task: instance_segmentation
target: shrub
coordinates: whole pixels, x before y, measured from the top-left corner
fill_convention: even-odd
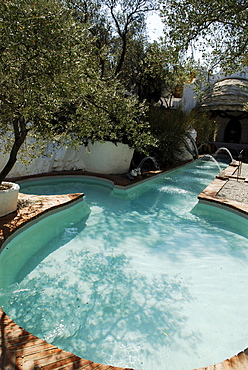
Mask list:
[[[185,136],[190,128],[189,124],[185,119],[185,115],[182,111],[178,110],[170,110],[163,107],[151,107],[149,113],[149,119],[151,127],[151,131],[154,136],[157,140],[157,147],[151,149],[151,154],[156,158],[159,163],[163,166],[171,165],[179,162],[181,153],[184,146],[184,142]]]

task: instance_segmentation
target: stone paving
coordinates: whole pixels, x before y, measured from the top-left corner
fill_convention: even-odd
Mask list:
[[[234,167],[235,170],[232,175],[228,176],[228,180],[226,182],[224,187],[222,188],[218,194],[218,197],[226,198],[227,199],[232,199],[238,201],[238,202],[247,203],[248,197],[248,191],[247,193],[248,185],[248,164],[244,163],[238,169],[238,162],[236,162],[237,166],[230,166],[231,168]],[[224,176],[225,178],[225,174],[224,172]]]
[[[216,178],[203,192],[198,195],[199,202],[211,202],[244,214],[248,216],[248,164],[243,163],[241,169],[241,174],[238,173],[239,167],[239,162],[235,161],[230,165],[223,171]]]
[[[88,360],[80,358],[71,353],[62,350],[34,336],[21,328],[8,317],[0,307],[0,370],[71,370],[78,369],[91,370],[95,369],[104,370],[133,370],[127,368],[125,369],[108,365],[98,364]],[[233,163],[214,180],[199,196],[199,202],[212,202],[242,213],[248,216],[248,195],[247,191],[248,187],[248,164],[243,164],[240,173],[238,173],[238,163]],[[67,205],[73,202],[82,201],[83,194],[74,194],[54,196],[33,196],[20,194],[20,199],[18,211],[6,217],[0,219],[0,249],[2,243],[17,229],[45,212]],[[238,354],[218,364],[200,368],[199,370],[248,370],[248,348]],[[130,180],[123,177],[114,176],[100,176],[106,177],[116,184],[126,186],[131,184]],[[134,182],[142,180],[145,178],[138,178]],[[147,177],[157,174],[153,173],[146,176]]]

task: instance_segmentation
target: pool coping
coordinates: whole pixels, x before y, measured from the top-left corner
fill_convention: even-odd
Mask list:
[[[115,367],[110,365],[97,364],[89,360],[83,359],[69,352],[63,351],[41,339],[36,337],[19,326],[6,315],[4,311],[0,307],[0,328],[1,332],[0,343],[0,369],[17,370],[47,370],[58,369],[65,370],[80,369],[91,370],[95,369],[104,370],[134,370],[130,368]],[[11,239],[15,232],[31,221],[38,219],[41,215],[64,208],[83,200],[84,193],[73,194],[50,196],[33,196],[22,194],[19,195],[24,201],[28,198],[34,199],[34,203],[10,215],[0,218],[0,251],[4,242]],[[205,203],[224,208],[237,213],[248,218],[248,204],[243,203],[218,197],[219,192],[237,169],[237,166],[229,166],[225,171],[224,175],[217,177],[199,195],[197,200],[201,203]],[[100,178],[114,184],[118,188],[129,188],[148,180],[152,177],[161,175],[161,173],[154,173],[149,175],[144,178],[139,178],[132,182],[121,179],[116,180],[116,176],[109,176],[85,173],[81,171],[68,171],[65,173],[56,173],[48,174],[50,176],[68,176],[77,175]],[[228,370],[248,369],[248,349],[247,349],[234,356],[218,364],[200,368],[198,370]],[[40,177],[47,177],[47,174],[32,176],[34,180]],[[29,180],[30,176],[25,176],[22,180]]]
[[[64,208],[69,207],[72,203],[74,204],[79,201],[83,200],[84,194],[82,193],[58,195],[43,196],[29,195],[19,193],[19,200],[24,203],[24,206],[16,211],[10,214],[0,218],[0,253],[2,249],[5,242],[9,240],[16,232],[31,222],[36,220],[42,216],[57,210],[62,207]]]
[[[234,175],[238,168],[239,164],[234,162],[234,163],[230,165],[207,186],[198,196],[198,203],[208,204],[222,208],[238,214],[243,217],[248,218],[248,203],[240,202],[234,199],[230,199],[224,198],[218,195],[225,186],[229,180],[229,179],[234,178],[239,179]],[[236,185],[238,188],[238,181]],[[247,199],[248,202],[248,196]],[[248,188],[248,183],[247,186]]]

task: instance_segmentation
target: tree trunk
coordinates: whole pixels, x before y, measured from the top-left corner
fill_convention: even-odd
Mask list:
[[[0,173],[0,185],[3,180],[4,180],[11,170],[16,162],[18,152],[21,146],[25,140],[28,132],[25,125],[24,121],[22,122],[13,122],[13,124],[15,135],[15,140],[12,147],[9,158],[5,166],[1,172]]]
[[[122,68],[125,58],[127,46],[126,34],[125,36],[125,33],[122,37],[122,52],[119,60],[115,71],[115,75],[118,75]]]

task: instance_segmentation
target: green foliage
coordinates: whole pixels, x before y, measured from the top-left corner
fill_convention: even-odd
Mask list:
[[[153,134],[158,141],[157,148],[154,148],[152,153],[154,156],[162,166],[172,165],[180,161],[180,156],[182,153],[182,149],[184,145],[185,136],[190,128],[189,123],[185,120],[185,116],[183,112],[179,110],[170,110],[163,107],[150,107],[150,111],[149,113],[151,125],[151,129]]]
[[[134,0],[130,1],[122,0],[66,0],[68,6],[73,9],[75,18],[77,21],[90,24],[90,31],[96,38],[96,42],[99,52],[100,62],[102,69],[102,76],[106,77],[119,75],[123,68],[126,59],[130,52],[130,46],[132,49],[132,42],[145,34],[145,20],[148,13],[156,8],[156,0]]]
[[[155,42],[147,46],[144,58],[139,63],[139,73],[137,79],[137,84],[139,91],[139,95],[141,99],[147,99],[150,103],[157,102],[162,96],[167,98],[175,94],[175,90],[179,87],[183,87],[184,84],[188,82],[193,71],[194,66],[191,60],[183,60],[179,54],[172,50],[170,46]]]
[[[248,31],[247,0],[201,0],[200,2],[197,0],[160,0],[162,18],[167,28],[167,38],[173,42],[176,49],[187,50],[195,44],[204,54],[210,70],[219,64],[224,69],[230,69],[234,70],[247,65]]]
[[[95,37],[95,44],[98,48],[99,62],[102,72],[102,78],[117,77],[126,89],[133,92],[139,96],[141,102],[144,98],[150,103],[158,101],[162,94],[172,95],[176,86],[182,85],[190,72],[193,69],[188,60],[182,58],[180,51],[173,49],[169,43],[165,44],[156,42],[150,44],[147,39],[145,24],[147,14],[157,6],[155,0],[137,0],[133,1],[119,0],[92,0],[88,1],[84,0],[67,0],[68,5],[73,9],[74,13],[75,19],[83,23],[89,22],[90,26],[90,31]]]
[[[143,59],[139,63],[139,72],[137,80],[138,80],[138,86],[140,99],[147,99],[150,103],[157,102],[161,97],[166,85],[168,74],[168,66],[166,58],[166,52],[158,43],[154,42],[154,43],[148,46]]]
[[[202,143],[210,141],[214,141],[215,139],[216,133],[217,135],[218,126],[216,122],[213,118],[211,118],[209,113],[205,112],[201,112],[194,110],[190,112],[190,113],[186,115],[185,119],[187,123],[188,126],[194,128],[197,132],[197,136],[196,141],[198,147],[201,143]]]
[[[81,121],[81,125],[78,126],[77,135],[85,139],[90,139],[93,141],[104,141],[121,142],[135,148],[140,151],[145,151],[149,145],[156,143],[150,133],[150,128],[147,115],[147,107],[145,103],[140,103],[135,96],[131,95],[127,96],[125,91],[118,82],[101,79],[96,81],[89,94],[83,98],[81,100],[77,110],[77,119]]]
[[[134,40],[138,36],[139,36],[144,32],[145,28],[145,20],[148,13],[156,8],[156,0],[104,0],[103,3],[108,9],[112,19],[114,32],[113,35],[113,42],[116,38],[118,43],[114,42],[115,46],[116,54],[115,52],[116,60],[115,75],[117,75],[121,72],[128,50],[128,44],[130,40]],[[115,34],[119,36],[117,38]]]
[[[0,57],[0,128],[1,138],[8,134],[8,140],[4,142],[10,153],[10,160],[0,174],[0,182],[4,179],[15,163],[18,152],[28,135],[36,140],[51,140],[67,144],[79,144],[83,138],[87,138],[116,141],[123,141],[142,150],[151,143],[148,124],[146,120],[145,106],[130,96],[125,97],[121,85],[112,79],[106,80],[102,79],[98,56],[95,47],[95,43],[86,25],[75,22],[69,9],[65,7],[64,1],[52,0],[5,0],[0,3],[1,25],[0,32],[1,36]]]
[[[149,111],[151,126],[151,130],[158,143],[156,148],[152,149],[153,153],[152,153],[163,166],[171,165],[180,161],[180,157],[182,153],[182,148],[185,148],[185,137],[192,128],[196,130],[197,135],[196,143],[198,147],[202,143],[209,141],[213,141],[217,128],[216,122],[210,118],[208,114],[204,112],[194,111],[190,113],[185,113],[180,110],[171,109],[167,109],[160,107],[150,107],[150,113]]]
[[[147,43],[146,38],[142,35],[133,39],[129,39],[127,42],[127,52],[123,63],[122,68],[117,77],[120,82],[126,87],[128,91],[134,91],[134,88],[137,84],[137,80],[141,66],[140,63],[145,56],[145,51]],[[137,93],[137,91],[134,92]]]
[[[64,8],[62,2],[54,0],[38,0],[34,2],[30,0],[6,0],[0,2],[1,25],[0,32],[1,37],[0,56],[0,132],[2,138],[7,133],[11,133],[11,141],[5,142],[10,152],[9,160],[0,173],[0,182],[5,178],[15,163],[19,151],[26,139],[27,135],[35,138],[52,139],[62,142],[70,137],[73,127],[66,126],[63,131],[59,134],[51,123],[54,113],[63,105],[64,101],[75,102],[88,85],[92,69],[94,65],[92,47],[88,40],[88,32],[86,28],[79,27],[71,16],[69,11]]]
[[[73,101],[78,98],[79,94],[84,92],[84,88],[88,78],[88,62],[94,63],[90,60],[91,46],[87,40],[87,30],[75,25],[74,20],[58,1],[50,0],[39,0],[34,2],[27,0],[6,0],[0,4],[1,22],[2,26],[0,30],[1,34],[0,85],[1,113],[1,132],[12,130],[13,119],[22,119],[30,135],[40,133],[46,138],[52,135],[53,128],[50,123],[53,113],[63,104],[64,100]]]

